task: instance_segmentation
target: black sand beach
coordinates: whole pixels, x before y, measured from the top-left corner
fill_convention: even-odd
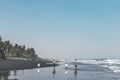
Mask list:
[[[38,64],[40,63],[40,68],[45,67],[49,67],[53,66],[53,65],[51,61],[43,60],[27,61],[23,60],[0,60],[0,71],[9,70],[13,70],[26,69],[38,68]]]

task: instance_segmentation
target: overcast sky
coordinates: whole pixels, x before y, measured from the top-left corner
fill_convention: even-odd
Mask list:
[[[17,43],[21,45],[24,44],[28,47],[32,47],[35,48],[36,53],[41,57],[48,58],[97,58],[120,58],[120,0],[0,0],[0,34],[4,40],[9,40],[13,43]]]

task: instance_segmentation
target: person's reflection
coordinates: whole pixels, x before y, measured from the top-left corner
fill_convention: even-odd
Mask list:
[[[38,74],[40,71],[40,69],[37,69]]]
[[[11,80],[8,78],[10,75],[10,71],[2,71],[4,72],[0,72],[0,80]],[[15,78],[16,79],[10,79],[13,80],[19,80]],[[16,71],[15,72],[16,74]]]
[[[77,80],[77,73],[78,75],[77,69],[75,69],[74,74],[75,79],[73,80]]]
[[[54,78],[56,74],[56,70],[54,65],[53,67],[53,71],[52,75],[53,73],[53,78]]]
[[[8,76],[10,75],[10,72],[0,72],[0,80],[8,80]]]
[[[65,75],[69,74],[68,73],[68,71],[66,67],[65,69]]]
[[[24,68],[22,71],[22,76],[24,76]]]
[[[14,76],[16,76],[17,75],[17,71],[15,69],[14,71]]]

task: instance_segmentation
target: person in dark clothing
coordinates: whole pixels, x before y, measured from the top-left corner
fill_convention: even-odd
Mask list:
[[[74,64],[76,70],[77,68],[77,60],[76,58]]]

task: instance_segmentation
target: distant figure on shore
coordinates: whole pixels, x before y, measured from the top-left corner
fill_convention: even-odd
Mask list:
[[[40,67],[40,63],[38,63],[38,69]]]
[[[40,63],[37,64],[38,68],[40,68]],[[37,72],[40,72],[40,69],[38,69]]]
[[[73,80],[77,80],[77,73],[78,75],[77,69],[78,63],[77,65],[77,60],[76,58],[74,64],[75,68],[74,75],[75,79]]]
[[[68,65],[69,64],[65,63],[65,75],[69,74],[68,73]]]
[[[57,65],[56,64],[56,60],[54,58],[53,60],[53,66]]]
[[[77,68],[77,60],[76,58],[74,64],[76,70]]]
[[[67,69],[68,68],[68,64],[66,62],[65,64],[65,69]]]

